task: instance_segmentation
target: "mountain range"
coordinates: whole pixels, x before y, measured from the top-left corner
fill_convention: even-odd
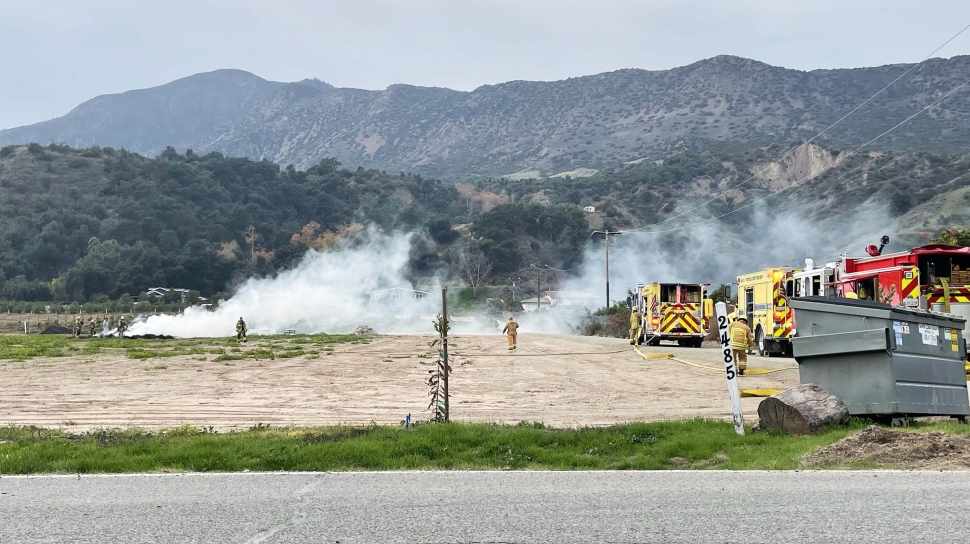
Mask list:
[[[732,56],[720,56],[664,71],[629,69],[551,82],[514,81],[465,91],[394,84],[384,90],[339,89],[316,79],[290,83],[268,81],[242,70],[222,70],[190,76],[158,87],[98,97],[83,103],[62,117],[37,124],[0,131],[0,145],[57,142],[80,148],[98,144],[157,156],[168,146],[201,154],[213,151],[307,168],[330,156],[350,167],[361,166],[394,172],[405,171],[456,180],[481,176],[544,177],[562,174],[580,176],[623,163],[663,158],[673,151],[729,143],[754,146],[792,143],[810,138],[913,67],[909,63],[856,69],[797,71]],[[816,142],[835,150],[855,147],[899,123],[970,78],[970,56],[925,61]],[[970,102],[964,89],[872,145],[870,149],[970,153]]]

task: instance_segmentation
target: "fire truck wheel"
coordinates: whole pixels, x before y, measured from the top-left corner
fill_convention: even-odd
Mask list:
[[[649,340],[648,343],[649,346],[659,346],[660,344],[660,339],[655,337]]]
[[[693,347],[698,348],[702,347],[703,342],[703,338],[698,338],[693,341],[692,346]]]
[[[763,331],[760,325],[756,328],[755,339],[759,356],[764,357],[769,356],[768,353]]]

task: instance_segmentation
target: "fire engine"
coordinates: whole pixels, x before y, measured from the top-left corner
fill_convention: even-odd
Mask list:
[[[680,346],[700,347],[709,325],[709,321],[713,313],[713,302],[707,298],[707,284],[661,283],[654,282],[649,284],[638,284],[631,298],[631,306],[638,308],[641,314],[643,335],[640,341],[657,346],[661,340],[676,340]]]
[[[794,295],[794,271],[789,267],[772,267],[738,277],[738,317],[746,317],[754,337],[759,355],[770,356],[791,352],[791,339],[794,335],[793,311],[788,305],[788,299]]]
[[[881,253],[890,240],[884,235],[879,246],[873,244],[866,247],[867,257],[841,256],[838,261],[816,268],[812,259],[806,259],[804,270],[794,270],[788,267],[773,267],[738,277],[738,315],[747,317],[761,356],[791,354],[791,338],[795,336],[798,319],[788,305],[789,299],[804,296],[845,296],[931,311],[956,314],[967,318],[970,334],[970,248],[935,244],[917,247],[908,251],[885,254]]]
[[[839,295],[833,285],[836,268],[836,263],[830,263],[816,269],[813,259],[806,259],[804,270],[794,270],[789,267],[771,267],[738,277],[738,315],[746,317],[755,339],[759,355],[764,356],[771,356],[783,354],[791,355],[791,340],[795,333],[795,321],[793,312],[787,302],[792,298],[806,296],[828,296]]]
[[[836,281],[843,294],[853,293],[857,298],[889,303],[894,305],[955,314],[970,318],[970,248],[935,244],[913,248],[913,250],[882,255],[875,245],[866,248],[870,256],[859,258],[843,257],[840,262]]]

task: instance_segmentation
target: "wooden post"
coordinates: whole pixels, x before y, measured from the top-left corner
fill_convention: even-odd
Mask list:
[[[448,351],[448,335],[449,323],[447,311],[447,287],[442,287],[442,323],[441,342],[444,365],[443,380],[444,406],[445,422],[450,421],[449,390],[449,377],[450,371]]]
[[[729,396],[733,414],[733,420],[736,432],[739,436],[744,436],[745,431],[737,377],[737,367],[733,357],[729,329],[728,315],[725,302],[718,302],[715,306],[715,318],[717,322],[720,340],[722,347],[722,352],[729,392]]]

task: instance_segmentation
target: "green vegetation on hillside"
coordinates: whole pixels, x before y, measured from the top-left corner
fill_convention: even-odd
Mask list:
[[[557,260],[562,255],[575,253],[589,235],[589,226],[581,210],[575,206],[549,206],[519,203],[515,204],[501,204],[477,217],[472,227],[472,233],[483,252],[490,260],[496,272],[511,272],[523,266],[522,256],[519,250],[518,237],[525,236],[531,238],[534,252],[544,254],[545,260]]]
[[[492,278],[507,277],[535,263],[578,265],[584,256],[576,251],[589,240],[590,228],[629,228],[677,217],[672,226],[726,214],[783,187],[794,186],[760,205],[770,215],[837,221],[868,204],[905,218],[898,243],[921,243],[914,233],[970,224],[966,192],[970,184],[970,156],[895,152],[859,153],[805,182],[806,174],[822,170],[840,155],[817,147],[775,168],[768,165],[791,149],[780,145],[760,148],[709,144],[702,150],[675,153],[665,159],[612,166],[587,177],[562,177],[517,181],[501,178],[453,185],[415,175],[342,169],[336,159],[325,159],[304,172],[262,161],[167,151],[155,160],[111,148],[72,149],[58,144],[0,147],[0,300],[99,303],[130,297],[133,305],[182,304],[180,300],[151,300],[143,291],[156,285],[191,289],[191,298],[220,296],[236,282],[250,276],[269,276],[294,265],[310,249],[326,250],[373,224],[386,231],[403,230],[429,233],[414,239],[409,265],[412,277],[461,276],[460,258],[480,249],[491,265]],[[755,208],[721,219],[726,229],[745,228]],[[687,240],[674,234],[657,239],[674,254]],[[943,202],[939,212],[926,219],[934,202]],[[596,215],[580,211],[585,205],[595,205]]]
[[[121,150],[95,147],[83,150],[33,144],[2,148],[0,163],[0,257],[6,298],[72,300],[87,300],[97,295],[136,294],[153,285],[178,286],[210,294],[223,290],[235,274],[270,274],[293,263],[308,247],[290,242],[292,237],[313,221],[323,232],[362,219],[387,229],[420,227],[430,219],[457,215],[455,188],[413,175],[392,176],[375,170],[340,170],[337,161],[325,160],[307,171],[283,170],[268,161],[228,158],[216,153],[200,156],[168,150],[155,160]]]
[[[801,217],[818,219],[849,214],[865,203],[885,207],[892,216],[899,216],[942,195],[960,194],[960,202],[947,206],[942,213],[943,224],[970,224],[970,212],[960,190],[970,185],[970,155],[940,155],[921,152],[912,153],[892,151],[854,155],[810,179],[806,165],[785,164],[782,170],[786,177],[769,184],[763,176],[750,178],[766,169],[771,162],[787,154],[794,146],[747,147],[706,144],[707,149],[683,152],[661,160],[619,165],[605,169],[591,176],[535,179],[525,183],[502,178],[482,181],[481,185],[492,192],[504,191],[514,202],[540,192],[553,203],[595,206],[602,215],[605,228],[621,228],[657,222],[678,214],[680,209],[718,197],[680,219],[678,223],[720,216],[785,185],[792,188],[766,201],[762,206],[775,215],[796,214]],[[751,213],[727,215],[722,221],[727,225],[743,223]],[[813,170],[817,172],[829,163],[820,161]],[[834,161],[839,153],[831,151],[827,161]]]
[[[496,270],[514,269],[524,257],[541,250],[556,258],[560,252],[574,252],[589,230],[582,213],[575,205],[509,204],[509,209],[499,205],[508,198],[405,173],[394,175],[374,170],[344,170],[335,159],[325,159],[307,171],[213,153],[201,157],[189,151],[183,155],[170,148],[155,159],[112,148],[73,149],[62,145],[0,147],[0,300],[108,303],[108,298],[137,297],[151,286],[190,288],[197,296],[211,296],[227,289],[233,280],[250,276],[267,276],[294,265],[310,249],[326,250],[371,224],[383,229],[428,232],[430,237],[417,239],[411,253],[412,272],[430,274],[456,259],[446,251],[461,235],[452,226],[473,223],[487,235],[473,242],[496,259]],[[141,296],[140,303],[159,303]]]

